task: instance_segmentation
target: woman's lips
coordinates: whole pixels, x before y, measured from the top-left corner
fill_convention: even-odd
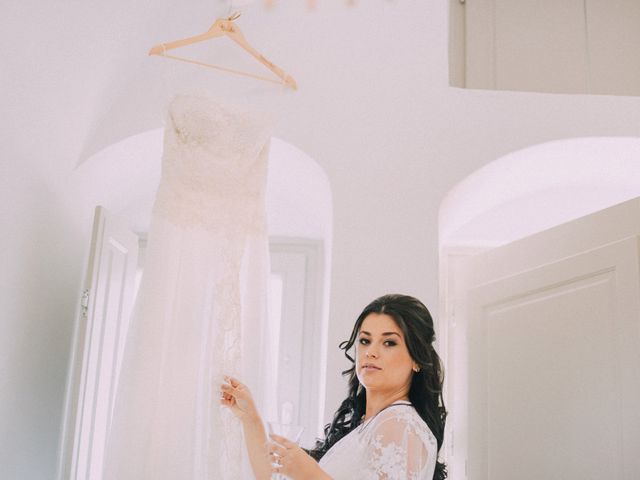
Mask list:
[[[370,365],[366,365],[362,367],[362,370],[366,372],[372,372],[381,370],[380,368],[375,366]]]

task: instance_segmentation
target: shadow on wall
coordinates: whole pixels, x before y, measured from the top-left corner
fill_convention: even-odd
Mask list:
[[[1,191],[3,200],[0,215],[3,219],[2,254],[2,274],[0,282],[0,303],[2,310],[0,321],[0,379],[0,431],[2,478],[49,478],[55,467],[67,364],[70,349],[77,290],[82,263],[82,255],[77,255],[80,242],[70,225],[71,221],[57,193],[27,165],[16,162],[6,162]]]

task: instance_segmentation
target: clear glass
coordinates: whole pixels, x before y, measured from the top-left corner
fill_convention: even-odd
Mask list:
[[[272,421],[268,421],[267,423],[269,435],[274,434],[284,437],[297,445],[299,442],[302,434],[304,430],[304,426],[287,423],[281,423]],[[284,480],[290,478],[282,474],[273,473],[271,477],[274,480]]]

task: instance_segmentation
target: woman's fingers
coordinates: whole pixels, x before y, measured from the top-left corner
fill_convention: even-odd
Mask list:
[[[269,454],[271,461],[271,469],[272,473],[284,473],[286,469],[288,459],[286,458],[287,450],[286,448],[273,442],[269,442],[268,447]]]
[[[222,390],[223,395],[230,395],[234,397],[241,396],[242,394],[242,390],[238,381],[234,386],[230,381],[230,377],[225,376],[225,380],[229,381],[229,383],[222,383],[220,386],[221,392]]]
[[[221,393],[222,393],[221,397],[226,400],[230,400],[234,398],[235,397],[235,393],[234,388],[230,386],[225,384],[220,385]]]
[[[286,448],[282,446],[272,442],[271,443],[270,441],[268,450],[271,455],[277,455],[278,457],[282,457],[286,455],[287,449]]]
[[[229,376],[225,375],[224,377],[225,381],[229,382],[230,385],[235,388],[240,387],[242,384],[236,378]]]
[[[272,472],[277,473],[281,473],[292,478],[300,479],[317,478],[321,471],[318,463],[301,448],[289,440],[281,436],[273,434],[269,436],[274,440],[270,444],[269,452],[272,460]]]
[[[241,397],[245,395],[246,389],[243,384],[242,384],[233,377],[225,376],[225,380],[229,383],[222,383],[220,387],[223,392],[233,395],[235,397]]]
[[[231,407],[231,411],[239,418],[260,417],[256,410],[250,390],[243,384],[233,377],[224,374],[224,379],[225,383],[221,383],[220,386],[221,398],[228,400],[224,405]]]
[[[291,455],[295,453],[292,449],[287,447],[284,443],[292,444],[287,439],[278,435],[270,435],[274,441],[269,442],[267,448],[271,459],[272,471],[276,473],[282,471],[282,467],[286,467],[290,460]]]
[[[233,377],[224,374],[224,382],[220,384],[220,404],[231,409],[232,413],[239,418],[242,418],[251,413],[251,395],[247,387]]]
[[[313,476],[308,462],[311,461],[314,465],[316,462],[294,443],[284,437],[277,435],[271,434],[272,441],[268,443],[268,449],[271,460],[271,469],[272,473],[281,473],[296,478],[312,478]]]
[[[230,385],[222,383],[220,388],[225,392],[229,393],[233,393],[236,389]]]

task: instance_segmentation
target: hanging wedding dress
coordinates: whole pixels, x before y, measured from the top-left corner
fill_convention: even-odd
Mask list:
[[[369,480],[433,480],[438,451],[436,438],[411,404],[407,402],[395,402],[354,429],[332,446],[320,460],[320,466],[332,479]]]
[[[161,180],[153,210],[145,258],[145,268],[128,334],[104,461],[103,480],[184,480],[249,478],[239,422],[230,412],[219,405],[219,388],[223,374],[235,375],[250,386],[259,405],[267,402],[265,384],[271,359],[262,339],[265,335],[266,283],[268,268],[268,249],[266,229],[265,196],[270,127],[267,117],[225,106],[209,98],[185,95],[176,97],[170,104],[165,132]]]

